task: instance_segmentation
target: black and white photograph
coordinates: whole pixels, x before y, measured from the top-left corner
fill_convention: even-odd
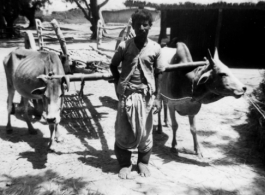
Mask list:
[[[0,0],[0,195],[265,195],[265,189],[265,0]]]

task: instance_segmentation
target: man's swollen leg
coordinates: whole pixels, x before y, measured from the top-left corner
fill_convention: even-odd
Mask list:
[[[132,169],[132,165],[131,158],[132,152],[127,150],[122,149],[117,146],[115,142],[114,151],[115,149],[115,154],[119,163],[120,167],[119,176],[121,179],[132,179],[131,175],[130,174]]]
[[[139,152],[138,150],[138,159],[137,166],[138,164],[139,174],[143,177],[149,177],[151,175],[150,171],[148,167],[149,160],[152,152],[152,148],[147,152]]]

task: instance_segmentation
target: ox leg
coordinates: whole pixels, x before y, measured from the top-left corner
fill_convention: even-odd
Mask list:
[[[25,98],[23,98],[24,106],[24,117],[27,124],[29,133],[33,135],[37,134],[37,132],[32,125],[28,115],[28,109],[29,99]]]
[[[167,107],[168,109],[167,102],[166,104],[163,100],[164,115],[164,122],[166,127],[168,127],[168,123],[167,110],[168,110]],[[162,133],[162,129],[161,116],[161,112],[159,112],[158,115],[158,127],[157,131],[160,135]]]
[[[173,133],[172,144],[171,152],[177,153],[177,149],[176,148],[177,144],[176,135],[178,127],[178,123],[177,123],[175,111],[174,106],[168,106],[171,120],[172,129]]]
[[[41,99],[34,99],[32,100],[34,107],[34,115],[37,117],[41,118],[43,110],[43,103]]]
[[[61,136],[60,127],[59,129],[58,124],[55,124],[55,133],[54,140],[57,142],[62,142],[63,141],[63,137]]]
[[[54,141],[59,142],[63,141],[62,140],[62,139],[58,130],[58,124],[50,124],[49,126],[50,134],[50,138],[48,146],[48,149],[53,150],[54,150],[53,147],[53,145]]]
[[[55,150],[54,147],[54,141],[59,142],[60,142],[64,139],[62,139],[58,130],[58,124],[50,124],[49,126],[50,134],[50,138],[48,146],[48,148],[50,151],[54,151]]]
[[[7,134],[11,134],[13,131],[11,123],[11,115],[15,108],[14,109],[13,99],[15,94],[15,90],[11,87],[8,86],[8,92],[7,105],[8,117],[8,121],[6,127],[6,132]]]
[[[200,147],[200,146],[198,142],[196,129],[195,120],[195,115],[191,115],[190,117],[189,115],[190,130],[193,137],[194,149],[194,150],[197,156],[198,155],[201,159],[203,156],[201,152]]]
[[[157,133],[161,134],[162,133],[162,129],[161,118],[161,112],[156,113],[158,114],[158,122]]]
[[[53,135],[54,131],[55,129],[56,131],[57,126],[55,124],[51,124],[49,125],[50,135],[50,140],[48,141],[50,141],[48,145],[48,148],[51,149],[53,144],[54,134]]]
[[[167,102],[166,104],[163,100],[163,106],[164,104],[163,108],[164,106],[164,122],[166,127],[168,127],[168,118],[167,113],[168,107]]]

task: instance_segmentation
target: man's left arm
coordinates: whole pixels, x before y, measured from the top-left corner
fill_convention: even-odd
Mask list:
[[[153,104],[154,114],[155,114],[161,111],[162,107],[161,89],[161,84],[163,71],[165,70],[165,64],[163,59],[162,58],[161,51],[161,47],[159,46],[157,53],[157,58],[155,64],[155,80],[156,92],[155,96],[156,96]]]
[[[162,101],[160,92],[161,90],[161,86],[160,88],[161,84],[162,76],[162,72],[158,73],[155,75],[156,89],[155,99],[153,104],[154,114],[155,114],[161,111],[162,107]]]

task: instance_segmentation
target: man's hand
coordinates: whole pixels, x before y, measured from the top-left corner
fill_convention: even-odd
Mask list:
[[[162,107],[162,101],[158,99],[155,99],[153,105],[153,113],[156,114],[161,111]]]

